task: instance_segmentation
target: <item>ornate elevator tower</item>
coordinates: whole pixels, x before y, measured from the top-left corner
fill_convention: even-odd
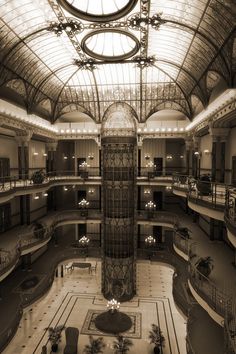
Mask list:
[[[101,140],[102,162],[102,197],[103,217],[102,230],[103,234],[102,243],[102,291],[104,296],[108,299],[114,298],[118,300],[123,301],[131,299],[136,292],[136,209],[135,205],[136,201],[136,162],[137,148],[136,125],[130,106],[119,103],[111,106],[108,110],[103,124]]]

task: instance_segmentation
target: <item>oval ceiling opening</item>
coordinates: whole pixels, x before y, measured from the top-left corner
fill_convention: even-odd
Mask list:
[[[136,54],[139,49],[139,43],[136,37],[130,33],[124,31],[111,29],[112,30],[102,30],[94,31],[84,37],[81,44],[84,52],[94,58],[101,60],[105,60],[114,61],[126,59]]]

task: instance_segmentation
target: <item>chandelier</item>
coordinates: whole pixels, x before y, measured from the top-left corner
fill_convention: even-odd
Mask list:
[[[89,204],[89,201],[85,200],[87,199],[82,199],[78,204],[80,208],[84,208],[82,209],[88,208]]]
[[[120,307],[120,302],[117,302],[117,299],[116,301],[113,297],[113,299],[107,302],[107,309],[111,312],[113,313],[114,312],[118,311]]]
[[[83,235],[85,236],[82,236],[79,240],[79,244],[82,246],[87,246],[89,244],[90,240],[87,236]]]
[[[149,201],[149,202],[145,204],[145,209],[149,211],[154,211],[156,209],[156,205],[153,201]]]
[[[147,246],[151,246],[155,245],[156,241],[156,239],[151,235],[147,236],[145,239],[145,243]]]

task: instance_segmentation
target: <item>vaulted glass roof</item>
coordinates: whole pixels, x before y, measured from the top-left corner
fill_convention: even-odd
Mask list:
[[[120,101],[128,103],[135,111],[139,120],[144,121],[155,111],[166,107],[178,109],[191,119],[193,115],[191,95],[196,95],[204,104],[209,91],[206,86],[208,71],[215,72],[227,82],[231,80],[233,39],[235,35],[236,17],[236,6],[234,0],[108,0],[20,0],[0,0],[0,81],[2,87],[22,87],[22,85],[9,85],[10,80],[20,80],[26,88],[17,94],[25,95],[24,100],[30,110],[37,111],[37,106],[43,99],[49,99],[53,108],[50,119],[54,121],[59,117],[65,106],[73,104],[83,108],[95,121],[101,121],[109,104]]]

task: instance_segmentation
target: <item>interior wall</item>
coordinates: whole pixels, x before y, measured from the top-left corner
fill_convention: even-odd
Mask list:
[[[231,178],[232,160],[232,156],[236,156],[236,143],[235,145],[236,137],[236,127],[232,128],[231,127],[229,134],[226,144],[225,162],[226,168],[228,171],[226,174],[226,183],[231,183]]]
[[[30,221],[33,222],[42,217],[47,213],[47,197],[42,194],[44,193],[38,193],[37,196],[39,196],[39,199],[35,199],[36,194],[35,196],[34,194],[30,196]]]
[[[56,171],[65,171],[74,172],[75,170],[75,156],[74,145],[74,141],[59,141],[58,143],[56,152],[55,157],[55,165]]]
[[[6,136],[0,135],[0,147],[1,145],[0,152],[0,157],[3,158],[9,158],[10,160],[10,174],[11,176],[15,176],[18,175],[18,145],[17,141],[13,138],[8,137]]]
[[[166,159],[166,168],[169,169],[174,172],[181,172],[184,166],[184,160],[179,156],[183,156],[183,151],[184,141],[173,139],[166,139],[166,156],[171,155],[172,157],[172,159]]]
[[[165,160],[166,154],[166,140],[164,139],[145,139],[144,138],[143,143],[141,150],[141,167],[146,167],[147,162],[145,159],[145,154],[147,154],[147,152],[150,156],[150,160],[153,161],[153,158],[156,157],[162,157],[163,159],[163,168],[165,168],[166,164],[166,158]]]
[[[87,163],[89,164],[91,168],[95,167],[99,167],[99,148],[95,140],[91,139],[86,139],[88,140],[76,140],[75,143],[75,168],[77,172],[77,158],[86,158]],[[88,157],[89,154],[93,154],[94,155],[94,159],[93,160],[89,160]]]
[[[201,137],[199,146],[200,158],[200,170],[201,168],[200,174],[211,173],[211,164],[212,164],[211,160],[212,158],[210,153],[209,153],[209,154],[204,153],[204,150],[209,150],[207,151],[211,152],[212,150],[212,137],[208,134]]]
[[[34,140],[30,140],[29,145],[29,167],[31,175],[35,170],[44,169],[45,171],[46,165],[46,156],[44,156],[45,151],[46,153],[45,143],[43,142]],[[36,153],[39,155],[34,155],[34,153]]]

